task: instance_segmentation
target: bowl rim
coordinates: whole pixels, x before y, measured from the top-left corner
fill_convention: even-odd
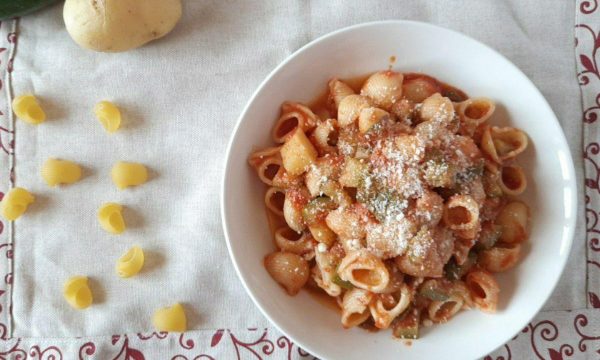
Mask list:
[[[232,249],[229,231],[229,224],[226,214],[225,204],[226,200],[227,180],[231,172],[230,165],[231,151],[239,135],[239,129],[251,106],[266,84],[285,66],[293,59],[325,40],[346,32],[350,32],[369,27],[387,25],[406,25],[417,26],[450,33],[485,48],[504,61],[526,82],[530,84],[534,90],[543,100],[544,104],[554,116],[551,120],[555,122],[560,132],[560,139],[565,146],[568,163],[568,174],[562,179],[569,179],[568,186],[571,190],[570,203],[570,209],[565,203],[565,212],[574,215],[569,219],[567,236],[562,239],[562,246],[567,242],[564,256],[560,260],[558,264],[560,271],[553,283],[547,297],[528,317],[524,317],[517,329],[524,328],[541,310],[555,291],[556,287],[562,276],[571,252],[576,226],[578,202],[578,186],[572,154],[561,124],[551,106],[536,85],[515,64],[502,54],[490,46],[461,32],[441,26],[422,21],[394,19],[365,22],[341,28],[317,37],[295,51],[287,57],[272,70],[258,86],[244,107],[237,120],[229,139],[225,155],[225,164],[222,174],[220,192],[220,207],[221,223],[226,242],[229,255],[235,269],[236,273],[246,292],[260,311],[274,327],[292,340],[295,344],[311,354],[319,358],[325,358],[319,350],[289,335],[291,332],[273,319],[270,314],[257,298],[247,282],[247,278],[239,268],[238,260]],[[483,356],[494,351],[510,340],[514,334],[498,340],[496,347],[479,356]]]

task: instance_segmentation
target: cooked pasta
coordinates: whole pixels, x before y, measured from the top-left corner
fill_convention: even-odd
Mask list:
[[[337,112],[337,120],[340,127],[346,127],[354,124],[360,115],[361,111],[364,109],[371,107],[372,101],[368,98],[364,96],[358,95],[352,94],[354,95],[349,95],[343,98],[338,107]]]
[[[259,177],[265,184],[272,186],[274,178],[281,168],[282,165],[280,153],[280,147],[270,147],[272,148],[262,149],[253,153],[248,160],[249,164],[256,170]]]
[[[496,311],[498,300],[499,286],[494,277],[488,272],[479,270],[475,270],[468,273],[466,277],[466,283],[472,298],[477,307],[483,311],[492,313]]]
[[[307,132],[316,126],[317,116],[306,106],[302,104],[293,102],[284,102],[282,106],[280,118],[273,129],[273,140],[277,143],[283,143],[291,137],[297,129],[301,129],[303,132]]]
[[[298,189],[291,189],[286,192],[283,207],[283,215],[286,222],[290,228],[298,232],[302,231],[306,228],[306,224],[303,218],[303,209],[308,202],[309,194],[305,189],[302,188]]]
[[[371,99],[376,106],[389,111],[394,103],[401,99],[402,93],[403,74],[391,70],[377,72],[370,76],[363,85],[361,91],[361,95],[365,96]]]
[[[336,268],[339,264],[340,260],[334,251],[316,251],[315,256],[315,261],[318,275],[314,278],[320,288],[321,287],[329,296],[339,296],[341,293],[343,284],[336,271]]]
[[[282,158],[283,165],[286,171],[293,175],[299,175],[308,170],[309,166],[315,162],[318,154],[314,146],[306,136],[302,129],[298,128],[294,132],[285,143],[280,150]]]
[[[505,194],[514,196],[522,194],[525,190],[527,186],[527,181],[525,177],[525,173],[521,167],[517,165],[506,165],[501,168],[500,172],[499,183],[500,187]]]
[[[387,287],[389,280],[389,274],[387,269],[381,260],[365,249],[361,249],[347,254],[340,263],[338,269],[339,276],[343,281],[348,281],[357,287],[376,293],[382,292]]]
[[[528,239],[529,208],[525,203],[518,201],[513,201],[504,206],[496,218],[495,223],[501,227],[501,234],[499,240],[505,243],[520,243]]]
[[[286,226],[276,229],[275,236],[275,242],[278,248],[282,251],[293,253],[299,255],[306,255],[310,253],[314,253],[314,240],[310,234],[304,233],[298,233]]]
[[[96,116],[104,128],[108,133],[112,133],[116,132],[119,128],[121,124],[121,115],[120,111],[118,107],[112,103],[108,101],[101,101],[95,105],[94,110]]]
[[[333,78],[327,85],[327,94],[311,105],[285,101],[272,134],[277,146],[255,151],[248,161],[268,188],[265,198],[277,249],[263,260],[266,270],[290,295],[296,295],[305,284],[335,298],[341,310],[342,327],[348,328],[356,326],[391,328],[394,337],[413,339],[418,337],[420,324],[430,325],[450,321],[460,310],[475,308],[488,312],[496,312],[500,288],[492,273],[508,271],[519,263],[522,244],[529,237],[529,206],[515,198],[527,189],[526,173],[515,160],[528,146],[527,134],[516,128],[493,126],[495,103],[487,98],[470,98],[461,91],[424,74],[400,73],[389,69],[371,74],[362,84]]]
[[[493,126],[488,126],[483,133],[481,141],[481,148],[483,152],[487,154],[490,158],[498,163],[514,158],[525,150],[528,144],[527,136],[521,130],[510,127],[506,127],[502,128]]]
[[[16,187],[9,190],[4,196],[0,204],[0,208],[2,215],[6,220],[13,221],[15,220],[25,213],[29,205],[34,202],[35,198],[30,192],[23,188]]]
[[[478,263],[482,268],[491,272],[504,272],[514,267],[517,263],[520,257],[521,248],[521,244],[514,244],[512,245],[502,245],[491,247],[493,248],[481,251],[478,256]]]
[[[143,184],[148,180],[148,173],[146,168],[143,164],[137,163],[118,161],[113,167],[111,171],[111,175],[113,182],[118,189],[123,189],[127,187],[135,186]]]
[[[443,214],[443,218],[446,225],[449,228],[453,230],[466,230],[475,228],[479,221],[479,205],[470,195],[454,195],[446,202]]]
[[[339,136],[338,131],[338,124],[336,119],[327,119],[318,121],[317,125],[312,133],[310,137],[311,141],[313,142],[319,153],[323,155],[329,153],[334,153],[337,151],[335,145]]]
[[[50,158],[43,165],[41,172],[42,177],[49,186],[53,187],[60,184],[71,184],[78,181],[81,177],[82,173],[81,168],[78,164],[70,161]]]
[[[157,331],[162,332],[182,332],[186,331],[187,327],[187,320],[184,308],[180,303],[176,303],[170,307],[166,307],[158,309],[154,314],[152,320],[153,325]]]
[[[472,98],[460,103],[459,114],[464,120],[476,122],[478,125],[488,120],[493,114],[495,110],[495,104],[490,99],[484,98]]]
[[[265,267],[273,279],[274,279],[285,288],[290,295],[296,295],[300,290],[308,280],[310,271],[307,261],[300,256],[289,252],[276,252],[265,257],[264,262]]]
[[[341,321],[344,328],[349,328],[360,325],[370,317],[369,303],[371,302],[374,295],[368,291],[358,288],[354,288],[344,293],[342,304],[342,312]]]
[[[377,294],[373,300],[369,305],[370,312],[376,327],[382,329],[387,329],[393,320],[401,314],[408,308],[412,301],[412,296],[411,291],[406,284],[402,284],[401,289],[392,294]]]
[[[329,95],[333,101],[335,106],[336,110],[343,99],[348,96],[355,94],[354,90],[347,84],[335,78],[328,83],[329,89]]]
[[[446,322],[453,316],[462,309],[464,303],[464,299],[458,296],[454,295],[450,295],[447,299],[439,301],[432,301],[427,308],[428,312],[429,319],[435,323]]]
[[[144,252],[139,246],[135,246],[130,249],[122,256],[118,260],[116,266],[116,270],[118,275],[123,278],[126,278],[134,276],[141,270],[144,264]]]
[[[385,121],[389,121],[390,117],[390,114],[384,110],[374,107],[368,107],[370,108],[365,108],[360,111],[358,121],[358,128],[361,133],[366,133],[374,126]]]
[[[12,102],[12,107],[13,111],[19,119],[31,124],[38,125],[46,120],[46,115],[35,96],[28,94],[13,98],[15,99]]]
[[[449,122],[455,117],[454,107],[451,101],[447,98],[442,96],[438,93],[436,93],[431,96],[425,99],[422,103],[420,109],[420,118],[424,121]]]
[[[122,206],[116,203],[104,203],[98,211],[98,220],[102,228],[108,232],[114,234],[119,234],[123,233],[126,227],[125,222],[122,215]]]
[[[79,310],[84,309],[88,307],[92,304],[93,300],[92,293],[88,284],[88,278],[84,276],[74,276],[67,280],[64,285],[63,290],[63,295],[68,304],[74,308]]]
[[[283,217],[284,213],[283,212],[285,200],[285,192],[281,189],[274,187],[270,187],[265,194],[265,202],[266,208],[274,214],[278,216]]]

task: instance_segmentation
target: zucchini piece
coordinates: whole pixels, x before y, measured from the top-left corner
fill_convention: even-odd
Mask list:
[[[312,200],[303,208],[302,213],[303,220],[309,225],[313,224],[319,221],[324,214],[329,211],[333,210],[337,207],[333,200],[328,197],[324,196],[320,196]]]
[[[343,288],[347,290],[350,290],[354,288],[354,287],[351,282],[347,281],[341,279],[338,274],[337,274],[333,277],[332,282]]]
[[[449,297],[446,291],[439,286],[438,285],[437,281],[433,280],[429,280],[422,284],[419,290],[418,294],[421,296],[434,301],[446,301]]]
[[[56,0],[0,0],[0,20],[24,15],[31,12],[38,10],[48,5],[56,2]]]
[[[465,169],[464,171],[456,174],[456,183],[467,183],[477,178],[482,178],[484,171],[484,162],[478,162],[478,163]]]
[[[457,264],[454,259],[451,259],[446,265],[444,269],[445,275],[447,279],[452,280],[458,280],[462,278],[470,269],[477,261],[477,255],[471,251],[468,255],[467,259],[464,264],[460,265]]]
[[[371,213],[375,216],[378,221],[383,222],[387,220],[401,215],[408,205],[408,201],[405,199],[397,192],[392,189],[387,189],[386,187],[379,183],[379,180],[365,177],[359,181],[356,198],[358,202],[364,204]]]
[[[404,339],[418,339],[419,335],[420,310],[411,307],[404,312],[393,324],[393,336],[397,338]]]

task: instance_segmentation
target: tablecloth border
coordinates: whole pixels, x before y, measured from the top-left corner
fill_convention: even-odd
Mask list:
[[[597,119],[600,112],[600,73],[596,61],[596,52],[600,47],[600,32],[596,33],[592,24],[600,24],[599,0],[576,0],[575,50],[577,59],[577,75],[582,95],[584,138],[585,183],[587,275],[587,309],[542,312],[509,342],[483,359],[488,360],[510,360],[517,354],[539,359],[560,359],[598,356],[591,353],[600,354],[600,282],[600,156],[600,143],[593,140],[599,138],[600,130]],[[0,258],[3,263],[0,267],[0,359],[53,359],[74,358],[85,359],[97,357],[119,359],[144,359],[148,356],[182,360],[192,359],[243,358],[269,359],[280,358],[294,359],[314,357],[297,347],[291,340],[273,328],[258,329],[254,328],[197,330],[180,334],[156,332],[94,337],[60,338],[12,338],[12,264],[14,248],[12,240],[12,224],[0,221]],[[9,188],[14,186],[14,167],[15,163],[14,142],[15,134],[13,117],[10,107],[12,96],[11,81],[12,65],[17,48],[19,19],[0,22],[0,80],[0,90],[6,95],[0,98],[0,167],[9,170],[0,174],[0,183]],[[0,191],[0,200],[4,193]]]
[[[597,52],[600,47],[600,30],[598,26],[600,22],[600,13],[598,0],[579,0],[578,5],[575,28],[575,44],[577,64],[577,78],[580,86],[582,102],[583,144],[583,155],[585,170],[584,188],[585,196],[586,230],[587,302],[589,308],[600,308],[600,201],[600,130],[598,118],[600,111],[600,74],[597,62]]]

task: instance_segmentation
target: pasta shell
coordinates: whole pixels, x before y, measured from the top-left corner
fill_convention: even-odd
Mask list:
[[[458,104],[457,111],[462,121],[476,126],[488,120],[493,114],[495,110],[495,103],[489,99],[485,98],[471,98],[473,99],[468,99]]]
[[[400,100],[402,96],[402,92],[403,74],[389,70],[377,72],[370,76],[365,82],[361,90],[361,95],[365,96],[371,99],[376,106],[389,111],[394,103]]]
[[[283,212],[285,200],[285,191],[279,188],[271,187],[266,191],[264,199],[266,208],[274,214],[283,218],[284,214]]]
[[[485,153],[493,160],[498,163],[501,163],[506,160],[514,158],[525,150],[528,144],[528,139],[524,132],[518,129],[510,127],[505,127],[501,128],[497,127],[487,127],[483,133],[481,141],[481,150]]]
[[[288,227],[280,227],[275,233],[275,241],[277,246],[281,251],[293,253],[299,255],[303,255],[312,251],[314,244],[314,239],[308,234],[304,233],[300,234]]]
[[[298,128],[305,132],[307,132],[316,126],[318,118],[307,106],[299,103],[287,101],[282,104],[281,111],[281,115],[274,127],[272,133],[273,140],[277,143],[284,143],[291,137]]]
[[[363,289],[355,288],[346,292],[343,297],[342,304],[342,314],[341,321],[344,328],[349,328],[360,325],[370,317],[370,313],[368,305],[373,297],[373,294]]]
[[[464,304],[464,300],[461,296],[451,295],[446,300],[440,301],[433,301],[429,304],[428,308],[428,313],[429,319],[435,323],[439,323],[446,322],[462,309]]]
[[[471,294],[471,296],[476,306],[481,310],[485,312],[493,313],[496,311],[498,300],[499,286],[496,280],[489,272],[481,270],[476,270],[468,273],[466,277],[466,284]]]
[[[412,301],[412,293],[407,285],[403,284],[401,287],[400,291],[393,295],[388,294],[384,295],[377,295],[369,305],[370,313],[374,320],[376,328],[387,329],[390,325],[392,321],[406,310]]]
[[[35,96],[28,94],[15,97],[12,103],[12,109],[19,119],[20,119],[31,124],[38,125],[46,120],[46,115]]]
[[[316,251],[315,256],[316,266],[318,267],[320,276],[319,280],[317,280],[317,284],[331,296],[336,296],[340,295],[342,290],[340,286],[333,281],[337,275],[336,269],[339,259],[332,253],[328,252],[324,252]]]
[[[361,109],[358,120],[359,131],[364,134],[366,133],[375,125],[390,119],[389,113],[381,109],[373,107]]]
[[[365,249],[361,249],[347,254],[342,260],[338,268],[338,272],[341,279],[350,282],[356,287],[377,293],[383,291],[387,286],[389,282],[389,273],[383,262],[378,258]]]
[[[126,228],[126,224],[122,215],[122,211],[123,207],[119,204],[115,203],[104,203],[98,211],[98,220],[102,228],[108,232],[114,234],[119,234],[123,233]]]
[[[503,272],[512,268],[516,265],[520,257],[521,247],[520,243],[506,246],[504,245],[493,247],[489,249],[481,251],[478,256],[478,264],[483,268],[491,272]]]
[[[505,206],[500,212],[495,220],[495,224],[502,226],[502,233],[500,236],[500,241],[508,244],[521,243],[528,239],[528,226],[530,214],[528,206],[524,203],[520,201],[513,201]]]
[[[355,123],[358,118],[360,114],[361,110],[372,106],[372,103],[370,99],[364,96],[358,95],[349,95],[344,98],[340,103],[338,109],[338,115],[337,119],[339,127],[346,127]]]
[[[307,282],[310,274],[310,270],[307,261],[300,256],[289,252],[275,252],[265,257],[264,264],[267,271],[274,280],[286,289],[287,293],[290,295],[296,295],[299,291]]]
[[[330,97],[332,98],[337,110],[342,100],[347,96],[355,94],[354,90],[347,84],[341,81],[334,77],[328,84]]]
[[[444,123],[449,123],[454,117],[454,107],[451,101],[447,98],[443,97],[438,93],[436,93],[424,100],[420,108],[419,112],[420,116],[423,121],[432,121]]]
[[[479,205],[470,195],[454,195],[446,202],[443,214],[444,223],[452,230],[468,230],[476,228],[479,221]]]
[[[499,182],[500,187],[505,194],[513,196],[519,195],[524,192],[527,186],[527,182],[524,171],[520,166],[514,165],[506,165],[501,168]]]

